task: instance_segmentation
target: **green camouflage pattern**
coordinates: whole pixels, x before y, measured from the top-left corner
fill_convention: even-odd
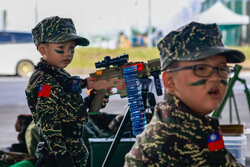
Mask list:
[[[49,17],[44,19],[36,25],[34,29],[32,29],[32,33],[34,42],[36,46],[40,43],[59,43],[68,41],[73,40],[75,40],[77,45],[86,46],[90,45],[89,44],[89,40],[85,38],[77,35],[75,27],[73,22],[72,19],[68,18],[61,18],[57,16],[52,16],[54,17]]]
[[[1,150],[0,151],[0,166],[3,167],[1,166],[3,162],[4,163],[9,166],[10,165],[12,165],[18,162],[26,160],[34,160],[34,157],[30,156],[29,154],[17,152],[9,152]]]
[[[245,57],[243,53],[237,50],[226,48],[223,45],[221,32],[216,24],[203,24],[195,22],[192,22],[176,30],[171,32],[162,39],[157,45],[157,47],[160,53],[161,67],[162,72],[171,64],[176,61],[191,61],[203,59],[209,56],[216,55],[224,55],[229,63],[239,63],[244,61]]]
[[[64,78],[71,76],[65,70],[56,68],[47,64],[46,62],[42,60],[39,65],[43,70],[36,69],[29,81],[28,85],[26,89],[27,102],[33,116],[34,121],[37,126],[40,127],[41,131],[46,143],[45,148],[48,157],[53,156],[61,155],[67,150],[73,158],[76,164],[80,166],[85,166],[86,162],[87,162],[88,152],[81,138],[79,137],[67,137],[63,136],[62,131],[63,130],[62,126],[71,124],[80,129],[87,121],[87,114],[85,101],[83,100],[81,95],[81,91],[77,92],[66,92],[63,87],[61,82]],[[50,97],[43,97],[45,96],[38,97],[38,90],[40,85],[51,85]]]
[[[34,157],[36,157],[35,153],[36,151],[36,147],[37,145],[40,141],[38,129],[34,122],[35,121],[32,121],[27,128],[25,134],[25,138],[27,150],[29,154],[30,155]]]
[[[180,100],[174,96],[167,94],[166,96],[166,101],[157,104],[154,115],[151,121],[140,135],[137,136],[136,142],[130,151],[125,157],[125,167],[162,167],[171,166],[175,167],[202,166],[212,166],[210,167],[219,166],[223,167],[230,166],[242,166],[241,164],[237,163],[234,157],[230,154],[228,150],[224,148],[211,152],[209,151],[207,138],[211,133],[220,131],[218,120],[212,117],[199,115],[193,112],[184,104]]]

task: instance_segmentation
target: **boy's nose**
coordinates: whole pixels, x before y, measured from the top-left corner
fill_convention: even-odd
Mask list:
[[[66,55],[70,56],[74,55],[74,51],[70,50],[68,50],[64,53],[66,53]]]
[[[218,70],[217,69],[213,69],[212,75],[208,78],[219,80],[221,79],[221,78],[218,73]]]

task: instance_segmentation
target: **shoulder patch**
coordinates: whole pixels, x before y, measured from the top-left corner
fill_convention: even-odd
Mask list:
[[[42,84],[44,85],[40,85],[38,91],[38,97],[50,97],[51,86],[49,85],[48,85]]]
[[[223,139],[221,134],[219,130],[218,132],[211,133],[208,137],[207,139],[208,143],[208,147],[210,152],[218,150],[225,148]]]

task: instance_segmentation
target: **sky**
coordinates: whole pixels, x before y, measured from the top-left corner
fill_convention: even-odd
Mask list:
[[[150,0],[66,0],[0,0],[1,6],[0,5],[1,18],[2,18],[2,12],[5,8],[7,11],[7,30],[14,31],[29,31],[36,25],[35,6],[37,6],[37,20],[40,21],[44,18],[57,15],[63,17],[72,18],[78,33],[87,37],[95,35],[112,35],[123,30],[128,36],[132,27],[145,32],[148,25],[148,16],[149,7],[148,5]],[[186,17],[187,17],[187,12],[190,8],[190,4],[201,0],[151,0],[151,18],[152,25],[160,28],[164,31],[174,28],[173,23],[176,24]],[[2,19],[1,19],[0,26],[2,30]]]

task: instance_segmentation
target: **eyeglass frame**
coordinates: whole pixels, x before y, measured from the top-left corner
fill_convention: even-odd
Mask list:
[[[218,76],[224,79],[228,79],[230,74],[236,71],[235,70],[232,66],[214,66],[207,64],[194,64],[196,65],[187,66],[172,68],[166,70],[166,71],[171,72],[185,70],[192,69],[194,73],[197,77],[204,77],[202,78],[206,77],[205,78],[209,77],[213,74],[215,69],[216,69]],[[196,70],[196,66],[198,66],[199,65],[204,65],[208,67],[212,67],[213,70],[211,72],[208,76],[201,76],[197,75]],[[228,67],[229,71],[229,73],[227,77],[220,76],[222,75],[219,72],[219,68],[221,67]]]

